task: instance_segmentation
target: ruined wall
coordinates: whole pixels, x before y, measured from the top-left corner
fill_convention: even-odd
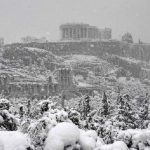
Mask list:
[[[67,68],[60,68],[58,71],[58,81],[60,88],[60,90],[68,90],[72,88],[73,84],[73,77],[71,69]]]

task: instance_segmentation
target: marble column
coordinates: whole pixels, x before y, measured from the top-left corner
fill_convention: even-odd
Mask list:
[[[86,28],[86,40],[88,37],[88,28]]]
[[[63,29],[63,39],[65,39],[65,29]]]
[[[65,27],[65,39],[67,39],[67,29]]]
[[[79,28],[76,28],[76,40],[78,39],[78,35],[79,31],[78,33]]]
[[[66,27],[66,39],[68,39],[68,29]]]
[[[63,29],[63,37],[65,40],[65,29]]]
[[[93,39],[95,39],[95,29],[93,29]]]
[[[81,39],[81,28],[79,28],[79,39]]]
[[[86,35],[86,30],[87,29],[83,28],[83,39],[85,39]]]
[[[69,28],[67,28],[67,39],[69,39]]]
[[[76,39],[76,28],[74,28],[74,39]]]
[[[73,29],[69,28],[69,39],[72,39],[72,30]]]
[[[78,40],[79,40],[81,36],[79,35],[81,35],[80,28],[78,28]]]
[[[62,39],[64,39],[65,38],[64,33],[64,29],[62,29]]]
[[[76,27],[74,33],[75,31],[75,39],[77,39],[77,29]]]
[[[71,33],[72,37],[71,39],[73,40],[73,35],[74,37],[73,32],[73,28],[71,29],[72,31],[72,35]]]
[[[75,31],[75,39],[79,38],[78,37],[78,28],[76,28]]]
[[[82,39],[82,28],[80,28],[80,39]]]
[[[87,28],[85,28],[85,39],[87,39]]]
[[[73,31],[73,38],[75,41],[76,35],[76,28],[74,28]]]

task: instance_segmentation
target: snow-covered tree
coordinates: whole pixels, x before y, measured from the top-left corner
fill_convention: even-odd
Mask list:
[[[102,109],[101,114],[103,117],[107,117],[109,114],[109,106],[106,93],[104,91],[103,95],[102,104]]]
[[[149,98],[148,93],[146,93],[146,97],[144,99],[142,106],[140,110],[139,115],[141,122],[141,128],[147,128],[149,121],[150,123],[149,112]]]
[[[86,119],[91,109],[90,103],[91,99],[90,101],[90,96],[88,95],[86,96],[85,97],[83,103],[83,118]]]
[[[4,130],[12,131],[17,130],[17,120],[14,115],[12,115],[9,111],[10,106],[10,102],[6,99],[0,99],[0,131],[1,129]]]
[[[129,95],[125,95],[123,96],[119,96],[118,100],[117,101],[117,105],[115,119],[119,128],[124,129],[122,130],[129,128],[136,128],[137,126],[136,122],[137,122],[136,114],[135,113],[133,109],[133,104],[132,106],[131,101]]]

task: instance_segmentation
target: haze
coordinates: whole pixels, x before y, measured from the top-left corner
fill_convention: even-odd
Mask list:
[[[108,27],[112,28],[112,35],[114,39],[120,39],[123,33],[130,32],[133,36],[134,41],[136,42],[140,39],[145,42],[150,43],[150,10],[149,8],[150,4],[150,0],[0,0],[0,37],[4,37],[6,43],[19,42],[21,37],[29,35],[39,37],[45,36],[49,40],[59,40],[60,38],[59,26],[64,23],[68,22],[81,23],[87,23],[91,25],[94,25],[100,28]]]

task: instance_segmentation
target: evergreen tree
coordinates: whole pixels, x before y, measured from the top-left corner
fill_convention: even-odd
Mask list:
[[[31,102],[32,101],[28,100],[27,105],[27,115],[31,114],[30,113],[31,106]]]
[[[102,104],[102,108],[101,115],[105,117],[109,115],[109,105],[107,100],[107,96],[105,92],[103,94]]]
[[[117,106],[115,120],[118,121],[119,128],[123,129],[136,128],[137,124],[136,121],[137,123],[137,119],[135,113],[132,108],[133,108],[129,95],[124,95],[126,96],[119,96],[117,103]]]
[[[10,102],[6,99],[0,99],[0,130],[4,130],[13,131],[17,130],[18,126],[17,128],[17,120],[14,115],[12,115],[9,111],[10,106]]]
[[[85,120],[88,115],[91,109],[90,104],[90,99],[89,95],[87,95],[84,100],[83,105],[83,117]]]
[[[149,115],[149,97],[147,92],[146,95],[146,96],[143,102],[142,108],[141,108],[139,116],[141,121],[141,128],[145,128],[146,126],[145,127],[145,122],[149,120],[148,113]]]

